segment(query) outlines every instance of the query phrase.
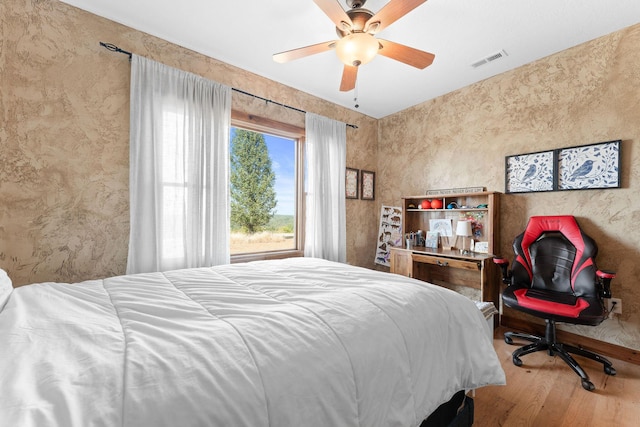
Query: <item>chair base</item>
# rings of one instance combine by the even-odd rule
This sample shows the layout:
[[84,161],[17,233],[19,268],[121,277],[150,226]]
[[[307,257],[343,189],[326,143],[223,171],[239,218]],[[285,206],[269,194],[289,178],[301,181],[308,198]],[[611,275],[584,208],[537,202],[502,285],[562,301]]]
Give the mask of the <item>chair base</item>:
[[519,348],[512,353],[512,359],[515,366],[522,366],[521,356],[535,352],[546,350],[550,356],[557,355],[581,378],[582,387],[586,390],[593,391],[595,387],[586,373],[578,363],[570,354],[574,354],[588,358],[603,364],[604,372],[608,375],[616,375],[616,371],[609,360],[591,351],[566,344],[556,342],[556,328],[555,321],[547,319],[546,323],[545,336],[543,337],[523,333],[509,332],[505,332],[504,339],[507,344],[514,345],[513,338],[520,338],[532,342],[532,343]]

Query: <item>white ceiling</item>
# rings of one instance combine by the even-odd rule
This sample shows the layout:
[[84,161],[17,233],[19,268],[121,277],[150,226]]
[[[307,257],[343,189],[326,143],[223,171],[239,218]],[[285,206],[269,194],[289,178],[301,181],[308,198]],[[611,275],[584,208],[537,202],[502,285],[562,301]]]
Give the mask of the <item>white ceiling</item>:
[[[460,88],[560,51],[640,22],[640,0],[429,0],[379,33],[379,37],[436,54],[433,64],[425,69],[420,70],[379,55],[372,61],[359,69],[356,91],[339,92],[342,66],[334,52],[330,51],[282,64],[272,61],[272,55],[279,52],[336,39],[335,25],[312,0],[60,0],[72,5],[303,91],[351,109],[355,109],[354,95],[357,91],[360,112],[375,118],[380,118]],[[470,64],[502,50],[509,56],[474,69]],[[365,7],[375,13],[383,7],[389,0],[368,0]],[[345,0],[336,0],[347,10]],[[118,46],[127,51],[129,46]]]

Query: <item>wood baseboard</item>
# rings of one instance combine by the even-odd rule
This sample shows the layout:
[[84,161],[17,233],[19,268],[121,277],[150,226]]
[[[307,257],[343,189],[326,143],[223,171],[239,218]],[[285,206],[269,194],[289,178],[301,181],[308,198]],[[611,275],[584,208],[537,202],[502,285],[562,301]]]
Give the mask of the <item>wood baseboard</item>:
[[[583,336],[564,331],[557,330],[556,335],[558,341],[587,349],[598,353],[603,356],[625,361],[638,365],[640,365],[640,352],[632,349]],[[520,319],[502,315],[500,321],[502,326],[514,329],[518,331],[539,335],[544,335],[545,331],[545,326]]]

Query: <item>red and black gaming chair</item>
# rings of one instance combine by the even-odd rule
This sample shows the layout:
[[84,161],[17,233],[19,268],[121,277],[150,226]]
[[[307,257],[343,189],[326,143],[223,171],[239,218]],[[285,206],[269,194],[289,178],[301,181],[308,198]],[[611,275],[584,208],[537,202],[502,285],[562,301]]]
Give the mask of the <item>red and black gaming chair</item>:
[[608,316],[603,299],[611,297],[610,283],[616,274],[612,272],[598,270],[594,261],[598,251],[595,241],[583,233],[574,216],[535,216],[530,219],[524,232],[515,238],[513,245],[515,256],[511,270],[508,272],[508,259],[495,257],[494,262],[501,267],[504,283],[508,284],[502,295],[503,305],[546,320],[545,337],[512,332],[505,333],[505,341],[512,345],[514,337],[533,342],[513,351],[513,362],[517,367],[522,365],[521,356],[546,349],[550,355],[557,355],[569,365],[581,378],[583,388],[592,392],[595,387],[584,370],[569,353],[583,356],[602,363],[606,374],[615,376],[616,372],[609,360],[593,352],[556,341],[556,322],[597,326]]

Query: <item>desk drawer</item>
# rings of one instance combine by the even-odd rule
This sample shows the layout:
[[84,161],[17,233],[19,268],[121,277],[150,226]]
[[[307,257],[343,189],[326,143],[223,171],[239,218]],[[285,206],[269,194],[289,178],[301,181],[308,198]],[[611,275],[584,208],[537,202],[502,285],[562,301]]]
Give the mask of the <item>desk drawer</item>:
[[428,264],[430,264],[445,268],[448,267],[467,270],[476,271],[481,271],[481,261],[476,261],[462,260],[458,259],[442,257],[427,255],[422,255],[413,253],[412,256],[412,261]]

